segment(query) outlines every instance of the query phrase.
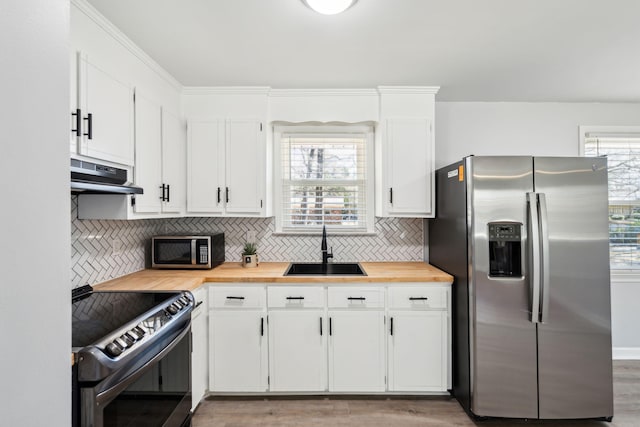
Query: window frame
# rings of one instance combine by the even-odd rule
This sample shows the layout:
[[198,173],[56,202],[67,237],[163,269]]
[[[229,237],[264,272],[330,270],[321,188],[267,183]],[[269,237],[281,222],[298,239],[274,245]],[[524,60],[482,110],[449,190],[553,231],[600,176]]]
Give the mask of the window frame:
[[340,227],[327,225],[327,231],[334,235],[375,235],[375,228],[374,213],[375,209],[374,200],[375,183],[374,178],[374,153],[375,127],[371,124],[366,123],[350,124],[281,123],[273,125],[273,149],[274,197],[275,235],[317,235],[321,233],[321,228],[309,228],[303,227],[294,229],[284,228],[284,206],[282,156],[282,134],[289,133],[328,133],[347,134],[352,133],[365,135],[365,161],[366,169],[364,178],[365,186],[365,207],[366,211],[364,228],[358,228]]
[[[636,134],[640,135],[640,126],[596,126],[590,125],[588,126],[579,126],[579,155],[584,158],[585,154],[585,146],[587,138],[587,134],[593,133],[610,134],[614,135],[617,134],[623,135]],[[612,279],[617,282],[636,282],[640,281],[640,268],[636,269],[629,268],[625,269],[615,269],[610,267],[610,272]]]

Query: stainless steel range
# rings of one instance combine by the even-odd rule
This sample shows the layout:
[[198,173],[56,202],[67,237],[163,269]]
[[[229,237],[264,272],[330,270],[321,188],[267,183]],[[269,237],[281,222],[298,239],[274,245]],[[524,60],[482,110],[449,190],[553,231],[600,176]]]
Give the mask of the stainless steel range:
[[95,292],[87,286],[73,291],[72,301],[72,350],[75,356],[73,375],[73,425],[84,427],[122,426],[127,425],[181,427],[190,425],[191,413],[191,312],[194,306],[194,298],[190,292]]

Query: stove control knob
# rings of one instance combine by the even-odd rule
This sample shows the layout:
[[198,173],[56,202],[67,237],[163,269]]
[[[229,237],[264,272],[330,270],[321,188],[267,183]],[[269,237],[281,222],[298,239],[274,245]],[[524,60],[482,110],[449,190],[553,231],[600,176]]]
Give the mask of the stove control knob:
[[177,314],[179,310],[173,305],[169,305],[171,306],[167,307],[167,311],[172,315],[173,315]]
[[133,330],[126,332],[124,335],[130,339],[134,342],[139,340],[140,338],[134,330]]
[[113,357],[117,357],[118,356],[122,353],[123,349],[118,345],[114,342],[113,342],[109,344],[108,344],[105,349],[108,354]]
[[181,303],[182,301],[185,306],[188,306],[190,301],[187,297],[183,296],[180,299]]
[[120,346],[123,350],[130,346],[126,343],[126,341],[121,338],[123,337],[119,337],[114,340],[114,343]]
[[139,336],[142,337],[146,334],[143,328],[139,326],[137,326],[132,330],[135,331],[136,331]]
[[181,301],[177,300],[172,304],[172,305],[176,306],[178,309],[182,309],[183,307],[183,303]]
[[122,341],[126,342],[125,343],[127,348],[132,346],[134,344],[134,340],[129,337],[125,334],[124,334],[119,337]]

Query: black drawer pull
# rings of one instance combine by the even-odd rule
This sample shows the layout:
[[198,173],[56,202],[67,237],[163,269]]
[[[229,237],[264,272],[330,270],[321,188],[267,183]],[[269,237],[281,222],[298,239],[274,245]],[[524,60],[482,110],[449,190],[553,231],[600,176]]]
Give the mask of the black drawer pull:
[[244,300],[245,298],[246,297],[238,296],[228,296],[225,298],[233,300]]
[[429,299],[426,297],[410,297],[409,300],[412,301],[425,301]]
[[390,320],[390,335],[393,336],[393,317],[391,317]]
[[365,301],[366,299],[366,297],[349,297],[346,299],[350,300]]
[[301,297],[286,297],[287,300],[304,300],[304,297],[300,296]]
[[220,204],[221,202],[221,188],[219,187],[217,187],[217,203]]
[[199,307],[203,302],[204,301],[198,301],[195,306],[194,309]]
[[330,316],[329,321],[329,335],[332,336],[332,319]]
[[264,336],[264,319],[262,316],[261,318],[260,331],[260,335],[263,336]]
[[323,334],[323,321],[322,317],[318,320],[320,320],[320,336],[324,335]]

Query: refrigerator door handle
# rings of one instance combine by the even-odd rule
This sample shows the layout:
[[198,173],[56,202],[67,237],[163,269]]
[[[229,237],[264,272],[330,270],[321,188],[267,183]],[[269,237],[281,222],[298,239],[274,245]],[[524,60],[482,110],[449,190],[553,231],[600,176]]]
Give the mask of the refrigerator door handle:
[[546,197],[544,193],[538,193],[539,216],[541,248],[542,261],[541,270],[542,275],[541,280],[541,323],[545,323],[548,321],[549,311],[549,244],[548,227],[547,212]]
[[537,197],[537,193],[530,191],[527,195],[527,207],[529,215],[529,219],[530,231],[529,238],[531,242],[531,264],[529,267],[529,274],[531,290],[531,323],[540,323],[540,289],[541,285],[540,280],[540,242],[539,221]]

